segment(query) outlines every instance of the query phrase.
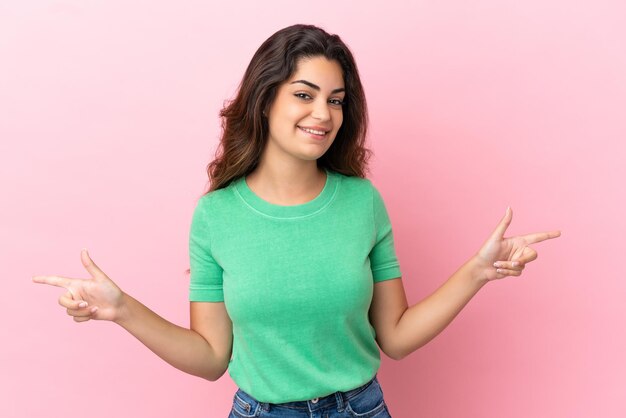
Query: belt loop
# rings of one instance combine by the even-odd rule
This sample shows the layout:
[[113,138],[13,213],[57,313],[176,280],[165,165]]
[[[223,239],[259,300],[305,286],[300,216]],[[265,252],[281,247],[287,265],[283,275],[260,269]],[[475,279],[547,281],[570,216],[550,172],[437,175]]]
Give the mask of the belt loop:
[[337,405],[337,411],[340,413],[344,411],[344,403],[345,401],[344,396],[345,396],[343,392],[335,392],[335,394]]
[[260,407],[263,411],[268,412],[270,409],[270,404],[268,403],[263,402],[259,402],[260,406]]

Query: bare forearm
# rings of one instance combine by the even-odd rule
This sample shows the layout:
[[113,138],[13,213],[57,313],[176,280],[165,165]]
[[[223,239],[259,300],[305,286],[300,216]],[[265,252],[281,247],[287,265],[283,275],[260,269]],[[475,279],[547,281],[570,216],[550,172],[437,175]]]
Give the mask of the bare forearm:
[[401,317],[395,329],[395,346],[398,358],[402,358],[426,344],[446,328],[462,309],[481,288],[487,281],[478,277],[479,270],[473,257],[462,266],[439,288],[429,296],[406,310]]
[[223,374],[224,359],[219,359],[207,340],[195,331],[176,325],[166,320],[129,295],[124,294],[124,306],[119,318],[114,321],[124,328],[157,355],[171,365],[184,372],[210,380],[215,380]]

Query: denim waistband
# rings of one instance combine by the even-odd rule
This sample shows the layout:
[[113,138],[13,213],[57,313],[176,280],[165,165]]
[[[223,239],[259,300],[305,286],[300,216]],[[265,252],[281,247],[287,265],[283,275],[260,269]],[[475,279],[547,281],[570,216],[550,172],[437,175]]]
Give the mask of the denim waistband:
[[[272,403],[258,402],[260,408],[266,411],[270,411],[270,406],[287,408],[308,410],[312,411],[323,408],[327,408],[337,406],[338,410],[342,410],[347,401],[360,393],[371,385],[377,378],[377,374],[375,374],[373,378],[363,385],[357,388],[344,392],[336,392],[327,396],[304,401],[296,401],[274,404]],[[253,399],[253,397],[245,392],[244,392]],[[238,390],[243,392],[241,389]]]

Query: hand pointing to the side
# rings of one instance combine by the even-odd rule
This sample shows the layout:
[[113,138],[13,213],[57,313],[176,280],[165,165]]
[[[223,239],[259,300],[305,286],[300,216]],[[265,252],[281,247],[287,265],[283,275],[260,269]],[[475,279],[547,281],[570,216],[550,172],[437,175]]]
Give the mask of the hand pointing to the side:
[[482,271],[481,275],[487,280],[501,279],[510,276],[520,276],[526,264],[533,261],[537,258],[537,252],[530,245],[543,241],[556,238],[560,236],[561,232],[557,230],[533,233],[524,235],[508,237],[504,237],[506,230],[510,224],[512,219],[512,212],[511,208],[507,208],[505,215],[499,223],[491,235],[484,243],[476,255],[476,258],[482,267]]
[[59,297],[59,304],[67,309],[67,313],[77,322],[83,322],[92,319],[115,321],[118,317],[122,306],[123,292],[91,259],[87,251],[83,249],[81,253],[81,262],[91,277],[86,279],[79,279],[56,276],[39,275],[32,278],[35,283],[41,283],[65,288],[68,291]]

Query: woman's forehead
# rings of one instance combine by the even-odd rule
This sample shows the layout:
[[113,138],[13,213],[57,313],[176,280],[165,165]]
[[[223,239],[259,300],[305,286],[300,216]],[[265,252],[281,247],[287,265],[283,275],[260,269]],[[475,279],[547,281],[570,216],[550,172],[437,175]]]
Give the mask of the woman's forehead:
[[295,70],[288,81],[290,83],[294,81],[302,79],[315,84],[321,87],[325,87],[331,89],[344,88],[343,72],[341,66],[337,60],[330,60],[322,56],[316,56],[314,57],[306,57],[302,58],[297,61]]

